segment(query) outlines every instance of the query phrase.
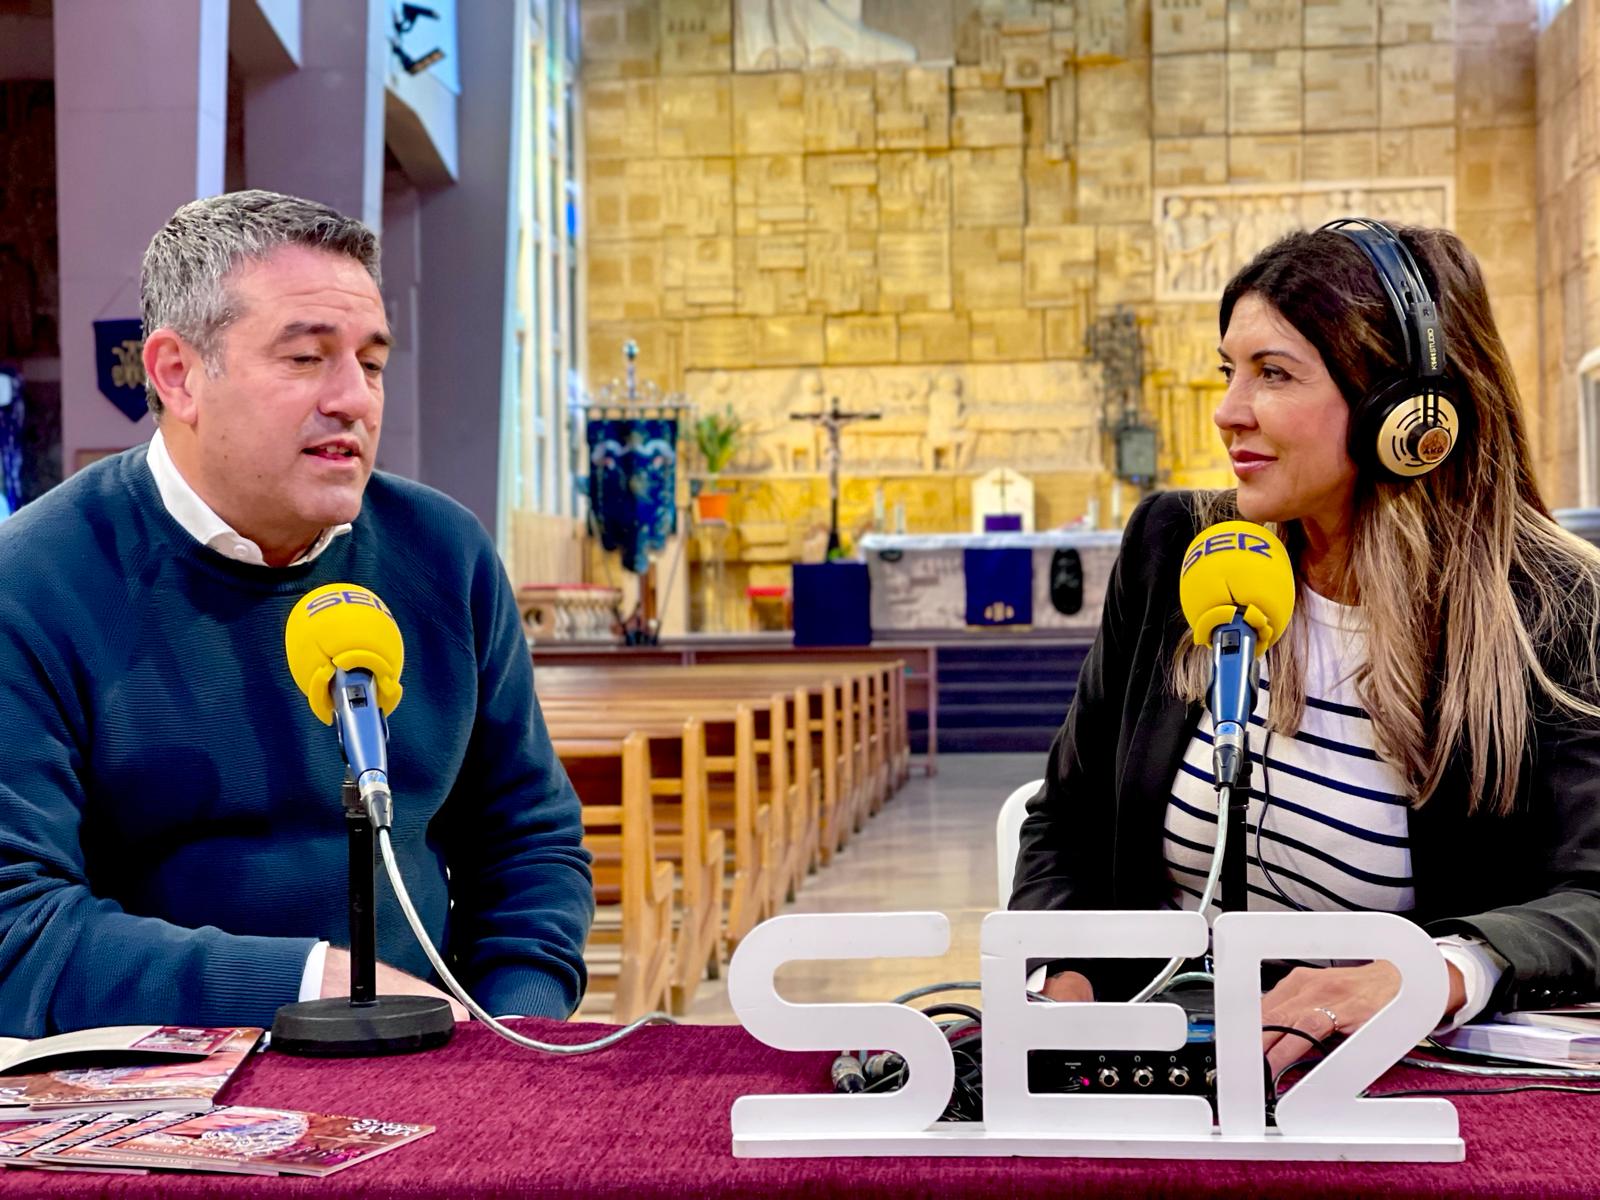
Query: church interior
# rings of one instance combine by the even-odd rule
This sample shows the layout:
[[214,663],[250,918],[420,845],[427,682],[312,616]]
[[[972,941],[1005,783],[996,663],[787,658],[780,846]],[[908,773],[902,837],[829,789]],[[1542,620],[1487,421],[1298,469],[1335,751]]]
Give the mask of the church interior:
[[[794,1000],[887,999],[919,981],[976,977],[978,921],[1007,894],[1002,802],[1040,778],[1092,638],[1125,520],[1154,491],[1233,485],[1212,415],[1226,386],[1218,370],[1217,301],[1233,273],[1281,235],[1348,215],[1456,231],[1479,260],[1509,353],[1545,499],[1573,529],[1600,528],[1600,476],[1600,0],[554,0],[429,5],[386,67],[346,72],[384,94],[349,99],[365,154],[316,153],[344,96],[302,91],[283,63],[288,28],[332,57],[345,45],[317,6],[238,0],[210,91],[185,93],[215,145],[213,191],[265,186],[317,197],[383,228],[385,303],[397,331],[380,468],[421,479],[471,507],[493,535],[520,599],[543,717],[582,800],[598,905],[583,1016],[624,1021],[659,1008],[705,1023],[734,1021],[725,983],[729,957],[758,923],[785,912],[943,910],[955,929],[944,960],[808,964],[778,977]],[[0,463],[10,506],[151,432],[140,401],[118,414],[109,359],[97,393],[86,330],[137,310],[137,248],[185,196],[152,200],[124,233],[54,180],[85,156],[93,105],[64,101],[89,43],[75,0],[0,0],[0,165],[0,357],[28,411],[0,389]],[[117,169],[120,180],[196,178],[195,163],[149,147]],[[300,151],[274,161],[267,131],[288,120]],[[329,121],[305,123],[305,96],[321,94]]]
[[[629,654],[681,663],[682,690],[756,658],[803,670],[890,661],[888,733],[865,821],[824,817],[810,866],[774,886],[770,912],[940,908],[955,924],[951,953],[940,963],[814,964],[785,976],[794,999],[888,999],[921,979],[973,977],[980,917],[1005,899],[1007,866],[995,863],[995,819],[1007,794],[1038,779],[1090,639],[1127,513],[1155,489],[1228,487],[1234,481],[1211,415],[1225,386],[1217,365],[1217,299],[1232,274],[1282,234],[1346,215],[1457,230],[1483,265],[1552,507],[1591,506],[1584,355],[1596,337],[1594,206],[1587,193],[1600,145],[1588,125],[1596,8],[1485,0],[591,0],[581,6],[587,362],[598,417],[623,417],[648,381],[651,417],[681,414],[675,523],[641,573],[619,572],[602,536],[585,544],[586,581],[620,589],[639,647],[535,646],[546,682],[575,665],[622,674]],[[724,989],[709,979],[682,1002],[693,1019],[732,1020]],[[830,761],[813,696],[813,769]],[[896,767],[895,736],[905,736],[910,773]],[[870,739],[870,724],[838,740]]]
[[[712,418],[731,412],[737,423],[729,458],[714,472],[691,450],[689,486],[725,496],[726,525],[693,526],[667,627],[737,633],[777,623],[777,605],[750,597],[789,586],[790,565],[824,558],[828,524],[827,431],[793,416],[830,407],[875,415],[840,428],[839,538],[853,552],[862,538],[984,531],[973,488],[995,469],[1026,477],[1025,530],[1116,530],[1141,495],[1156,487],[1225,486],[1231,479],[1210,416],[1218,394],[1215,303],[1227,278],[1281,233],[1349,213],[1458,230],[1483,263],[1535,431],[1543,477],[1562,505],[1579,503],[1570,374],[1582,352],[1584,257],[1553,246],[1578,227],[1564,198],[1581,183],[1580,62],[1527,4],[1286,0],[862,3],[616,2],[582,6],[588,365],[591,382],[622,374],[626,344],[638,347],[638,371]],[[928,601],[890,588],[873,596],[875,627],[960,628],[960,613],[904,614]],[[1578,24],[1580,5],[1555,20]]]

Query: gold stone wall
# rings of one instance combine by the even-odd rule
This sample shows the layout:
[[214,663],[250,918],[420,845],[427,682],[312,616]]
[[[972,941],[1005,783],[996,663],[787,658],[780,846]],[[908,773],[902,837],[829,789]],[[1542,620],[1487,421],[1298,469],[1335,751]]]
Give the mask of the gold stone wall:
[[[1537,67],[1538,140],[1537,275],[1541,293],[1542,373],[1536,390],[1533,379],[1521,377],[1525,400],[1537,398],[1542,430],[1540,466],[1547,497],[1555,507],[1595,501],[1595,495],[1580,496],[1578,367],[1585,357],[1600,348],[1600,129],[1600,0],[1573,0],[1539,36]],[[1526,248],[1535,245],[1534,232],[1524,220],[1520,240]]]
[[[887,53],[869,29],[857,43],[762,45],[740,24],[747,12],[774,13],[773,28],[805,18],[806,0],[584,0],[583,17],[589,378],[614,375],[624,340],[639,342],[641,370],[706,407],[733,404],[750,434],[728,478],[737,484],[729,624],[741,620],[745,562],[780,564],[806,549],[826,511],[817,437],[787,417],[832,398],[885,415],[846,432],[845,528],[858,530],[902,503],[912,532],[965,528],[970,479],[997,464],[1025,471],[1038,486],[1040,529],[1080,517],[1093,496],[1104,526],[1136,497],[1111,495],[1100,368],[1088,355],[1085,336],[1095,320],[1125,305],[1143,331],[1145,411],[1160,425],[1163,483],[1179,486],[1230,482],[1209,415],[1217,397],[1215,305],[1224,281],[1251,255],[1284,231],[1350,212],[1456,227],[1483,260],[1512,356],[1530,399],[1539,393],[1539,300],[1535,256],[1534,0],[862,0],[863,22],[916,40],[914,61],[849,61]],[[746,560],[740,522],[751,523],[759,558]]]

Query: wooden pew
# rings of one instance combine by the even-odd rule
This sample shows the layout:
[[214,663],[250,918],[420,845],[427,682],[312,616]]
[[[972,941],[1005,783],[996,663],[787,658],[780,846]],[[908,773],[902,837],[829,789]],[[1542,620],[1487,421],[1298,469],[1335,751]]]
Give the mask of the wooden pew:
[[[540,686],[579,691],[615,691],[660,702],[716,694],[754,695],[775,682],[823,693],[823,699],[811,698],[808,725],[813,735],[812,758],[821,773],[822,796],[805,798],[807,807],[818,809],[818,821],[807,827],[806,846],[801,852],[807,870],[813,861],[830,859],[906,774],[908,758],[901,663],[866,662],[737,664],[641,669],[631,667],[543,668],[539,674]],[[784,846],[777,857],[782,864],[779,897],[787,896],[799,878],[792,853]],[[780,844],[790,827],[782,797],[771,797]],[[791,728],[799,729],[798,705],[791,711]],[[832,690],[832,713],[828,714],[827,690]]]
[[[755,723],[754,744],[757,794],[769,813],[763,917],[793,896],[818,857],[821,775],[810,767],[811,740],[797,729],[798,715],[809,711],[809,696],[805,691],[773,692],[767,679],[748,675],[679,677],[678,671],[608,673],[585,670],[571,673],[546,669],[538,678],[542,705],[584,705],[611,710],[619,701],[643,706],[642,716],[670,705],[684,711],[707,713],[706,705],[731,702],[749,704]],[[748,929],[730,918],[729,942],[736,943]],[[725,815],[732,812],[731,803],[724,806]],[[737,822],[732,831],[737,841]]]
[[714,636],[672,640],[654,647],[552,643],[540,646],[535,655],[542,666],[594,667],[608,669],[664,669],[711,665],[762,666],[819,663],[861,665],[899,664],[890,682],[891,726],[896,784],[904,783],[910,769],[910,716],[921,715],[927,720],[928,754],[921,767],[932,776],[937,747],[937,648],[931,644],[903,643],[851,649],[803,650],[778,644],[753,645],[748,638]]
[[[651,696],[683,696],[690,705],[716,698],[762,694],[776,706],[781,694],[784,704],[781,729],[762,728],[757,746],[771,758],[762,780],[775,820],[774,856],[779,872],[772,889],[775,905],[793,897],[804,876],[815,870],[834,849],[832,842],[824,843],[835,827],[849,786],[850,768],[840,760],[838,682],[809,672],[784,674],[756,668],[696,667],[670,672],[651,672],[644,686]],[[622,669],[607,676],[618,687],[627,687],[641,678]],[[769,692],[775,684],[786,689],[782,694]]]
[[[806,873],[830,860],[904,777],[906,737],[902,670],[897,662],[730,664],[642,671],[631,667],[541,668],[535,676],[543,709],[554,734],[573,736],[641,730],[656,741],[681,733],[681,715],[694,712],[722,745],[707,754],[708,825],[722,829],[729,858],[722,942],[729,952],[752,926],[794,896]],[[709,855],[698,866],[679,842],[661,840],[666,829],[677,835],[692,822],[661,807],[657,813],[657,852],[680,862],[685,878],[673,988],[675,1005],[686,1006],[703,969],[719,969],[706,951],[707,939],[684,932],[704,928],[707,907],[691,902],[689,876],[698,876]],[[656,751],[655,793],[682,795],[681,767],[662,766]],[[749,709],[750,735],[728,734],[741,705]],[[748,769],[739,770],[740,745],[747,745]]]
[[[867,774],[868,786],[875,798],[871,803],[873,812],[909,775],[909,728],[905,705],[904,663],[900,660],[879,663],[819,660],[775,663],[698,665],[677,670],[702,675],[714,673],[744,673],[783,684],[820,678],[853,679],[855,686],[853,709],[862,742],[857,748]],[[612,668],[622,672],[631,668]]]
[[654,834],[648,742],[642,734],[617,737],[554,740],[554,747],[583,801],[584,842],[594,856],[596,918],[585,952],[592,992],[604,992],[607,981],[614,985],[613,1020],[623,1024],[667,1004],[673,968],[673,865],[658,858]]
[[[682,679],[753,679],[785,685],[837,688],[835,706],[840,750],[835,791],[847,820],[840,822],[829,852],[836,851],[883,803],[909,774],[909,734],[904,706],[904,664],[897,660],[888,663],[846,662],[723,664],[651,670],[649,678],[675,674]],[[613,677],[623,677],[631,668],[612,668]]]
[[680,891],[675,909],[676,933],[670,989],[670,1012],[685,1014],[702,979],[719,977],[724,961],[724,894],[726,870],[725,833],[710,824],[705,725],[695,716],[683,721],[671,715],[620,715],[605,713],[589,716],[546,711],[546,720],[553,737],[579,739],[635,732],[645,737],[650,747],[656,854],[676,865]]
[[[739,701],[696,705],[695,716],[702,724],[707,746],[705,762],[709,825],[723,833],[727,857],[722,941],[725,954],[770,912],[771,842],[772,812],[758,791],[754,706]],[[649,729],[674,716],[657,699],[622,698],[591,687],[569,692],[541,677],[539,683],[541,709],[551,731],[590,730],[603,721],[608,727]]]
[[[873,739],[880,747],[879,755],[887,777],[888,791],[892,791],[909,776],[909,726],[906,705],[905,661],[896,659],[886,661],[812,660],[806,659],[754,664],[701,664],[676,670],[704,674],[714,672],[740,672],[781,683],[818,676],[867,675],[876,681],[869,686],[868,706],[872,709],[870,717]],[[634,668],[620,666],[605,668],[614,671],[626,671]]]

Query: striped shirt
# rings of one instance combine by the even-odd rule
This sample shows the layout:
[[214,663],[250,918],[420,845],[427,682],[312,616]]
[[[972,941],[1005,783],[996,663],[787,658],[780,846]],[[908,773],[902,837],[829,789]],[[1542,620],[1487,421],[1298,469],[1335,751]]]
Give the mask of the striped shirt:
[[[1370,716],[1361,706],[1354,685],[1355,671],[1365,659],[1367,636],[1360,608],[1341,606],[1303,587],[1297,594],[1297,617],[1305,636],[1307,704],[1298,733],[1266,735],[1265,722],[1270,691],[1264,660],[1251,725],[1252,786],[1247,805],[1247,884],[1249,909],[1260,911],[1409,911],[1416,906],[1409,843],[1409,795],[1400,774],[1377,755]],[[1206,712],[1189,744],[1172,785],[1165,820],[1164,857],[1171,885],[1170,907],[1196,909],[1209,870],[1217,829],[1217,798],[1212,781],[1212,718]],[[1446,961],[1460,970],[1466,1001],[1434,1031],[1443,1033],[1475,1018],[1485,1007],[1506,966],[1480,938],[1453,934],[1434,939]],[[1043,987],[1044,967],[1030,977],[1029,988]],[[1220,910],[1214,903],[1206,915],[1213,920]]]
[[[1400,774],[1377,755],[1371,720],[1355,693],[1354,676],[1366,653],[1366,632],[1359,608],[1341,606],[1302,587],[1296,600],[1306,642],[1306,709],[1299,732],[1291,736],[1265,731],[1270,682],[1264,662],[1251,725],[1252,787],[1248,798],[1246,859],[1249,909],[1264,911],[1410,911],[1415,905],[1409,846],[1409,795]],[[1212,719],[1207,712],[1190,742],[1172,787],[1165,820],[1164,858],[1173,887],[1172,906],[1196,909],[1210,864],[1217,828],[1217,796],[1212,783]]]

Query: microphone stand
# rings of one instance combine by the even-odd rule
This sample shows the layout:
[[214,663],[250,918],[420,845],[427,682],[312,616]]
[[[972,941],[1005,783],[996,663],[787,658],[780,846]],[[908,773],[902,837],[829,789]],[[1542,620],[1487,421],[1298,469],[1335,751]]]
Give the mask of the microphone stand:
[[1237,780],[1232,787],[1220,789],[1219,799],[1226,796],[1226,812],[1217,815],[1228,823],[1220,881],[1219,907],[1224,911],[1243,912],[1248,910],[1246,849],[1247,833],[1246,823],[1249,795],[1251,766],[1247,753],[1243,758]]
[[348,913],[351,966],[349,996],[294,1002],[278,1008],[272,1028],[272,1048],[290,1054],[319,1057],[373,1056],[418,1051],[445,1045],[453,1035],[454,1021],[449,1002],[441,997],[376,994],[376,924],[374,874],[374,831],[351,771],[347,770],[341,792],[348,838]]
[[[1249,746],[1250,717],[1257,693],[1256,632],[1246,621],[1244,608],[1236,608],[1233,618],[1213,631],[1213,680],[1211,702],[1214,719],[1213,765],[1219,803],[1218,822],[1227,822],[1220,879],[1219,904],[1223,911],[1248,911],[1245,840],[1251,769]],[[1225,801],[1226,813],[1220,810]]]

